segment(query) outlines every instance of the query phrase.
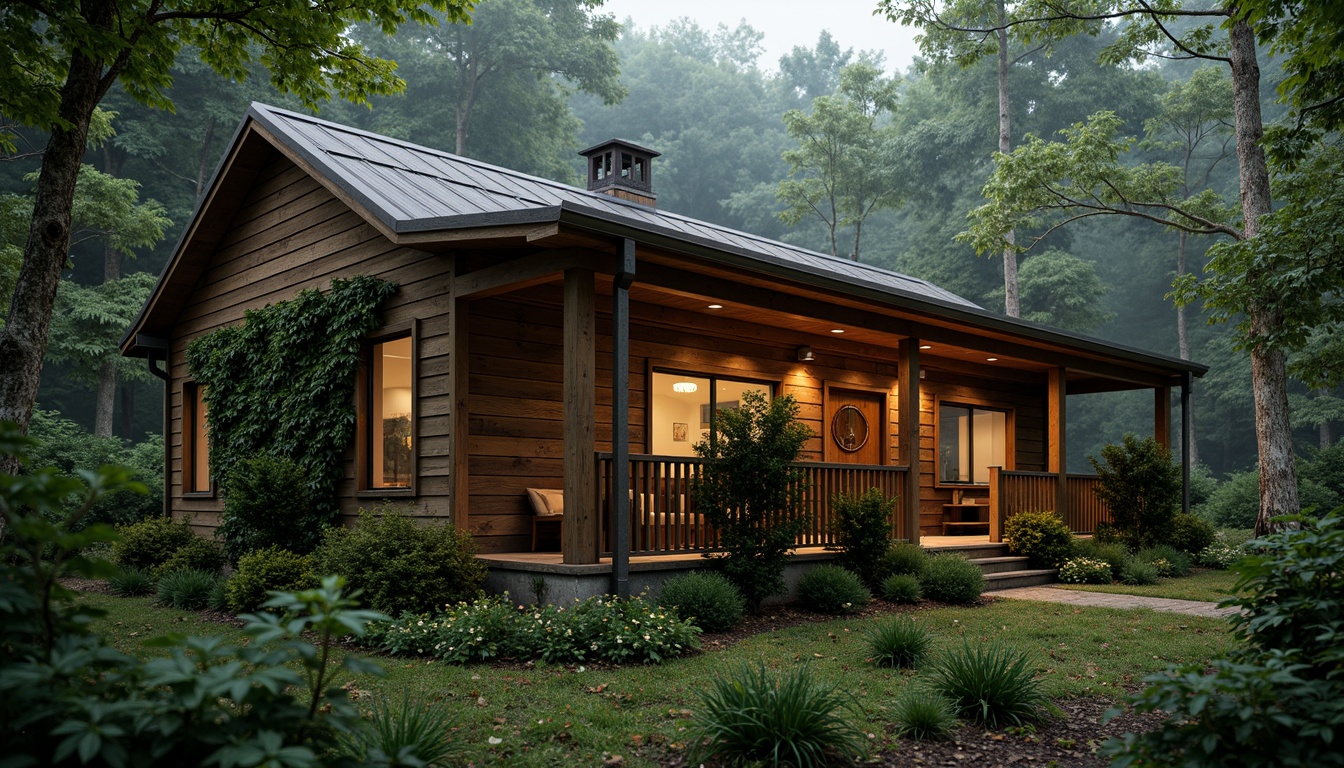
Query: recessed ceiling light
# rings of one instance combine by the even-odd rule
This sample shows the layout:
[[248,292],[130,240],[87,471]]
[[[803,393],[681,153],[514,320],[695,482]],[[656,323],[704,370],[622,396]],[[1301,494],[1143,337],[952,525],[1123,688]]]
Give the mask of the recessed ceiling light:
[[994,362],[998,361],[998,357],[990,357],[985,359],[989,362]]
[[723,309],[723,305],[719,304],[711,304],[707,308],[713,310]]
[[831,329],[831,333],[837,334],[841,334],[845,332],[845,330],[843,329]]
[[922,345],[918,348],[921,350],[928,350],[932,348],[931,345]]

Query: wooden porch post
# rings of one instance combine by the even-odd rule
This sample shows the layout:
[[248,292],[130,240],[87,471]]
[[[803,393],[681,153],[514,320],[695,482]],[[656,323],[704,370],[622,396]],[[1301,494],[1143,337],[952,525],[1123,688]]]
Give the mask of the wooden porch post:
[[913,544],[918,544],[920,539],[920,483],[921,473],[920,450],[920,374],[919,339],[907,338],[899,341],[898,354],[898,445],[900,454],[908,468],[906,473],[900,506],[907,540]]
[[449,372],[448,381],[451,416],[448,451],[451,470],[450,502],[453,525],[460,530],[469,530],[469,440],[468,329],[469,300],[454,296],[451,303]]
[[1048,471],[1057,474],[1057,482],[1055,504],[1055,512],[1065,520],[1069,520],[1067,476],[1066,426],[1067,420],[1066,408],[1067,382],[1066,368],[1053,368],[1048,373]]
[[627,238],[623,244],[613,283],[612,336],[613,365],[612,388],[613,413],[612,418],[612,497],[609,502],[613,517],[612,569],[613,591],[622,600],[630,598],[629,575],[630,541],[630,506],[629,417],[629,288],[635,277],[635,241]]
[[1171,386],[1162,386],[1154,388],[1154,440],[1164,448],[1171,449]]
[[1002,527],[1003,505],[1001,476],[1002,466],[989,466],[989,494],[988,498],[989,530],[989,541],[995,543],[1002,543]]
[[1190,476],[1191,470],[1191,460],[1193,447],[1191,443],[1192,427],[1191,399],[1192,393],[1193,376],[1191,372],[1185,371],[1182,378],[1181,395],[1181,431],[1182,497],[1182,512],[1190,514],[1191,492]]
[[598,519],[595,508],[595,353],[596,349],[594,272],[590,269],[572,268],[564,271],[563,346],[563,376],[564,418],[563,422],[564,468],[563,490],[564,504],[562,557],[565,564],[590,564],[598,561]]

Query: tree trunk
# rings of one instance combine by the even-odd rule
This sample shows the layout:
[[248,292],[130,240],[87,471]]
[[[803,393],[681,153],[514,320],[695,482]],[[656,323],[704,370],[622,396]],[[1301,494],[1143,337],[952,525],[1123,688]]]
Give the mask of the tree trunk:
[[126,382],[121,385],[122,437],[128,441],[134,442],[135,438],[134,429],[134,388],[132,383]]
[[99,379],[96,394],[94,434],[100,437],[113,437],[113,422],[115,399],[117,388],[117,364],[115,360],[104,360],[99,371]]
[[[999,28],[996,31],[998,46],[999,151],[1006,155],[1011,152],[1011,121],[1008,79],[1009,70],[1008,39],[1005,4],[1000,0],[997,6]],[[1005,313],[1011,317],[1020,317],[1017,269],[1017,254],[1015,248],[1015,232],[1010,230],[1004,235],[1007,245],[1003,252],[1003,261],[1005,296]]]
[[206,175],[211,157],[211,148],[215,123],[215,119],[211,117],[208,121],[199,156],[195,185],[195,198],[198,202],[204,194],[206,181],[208,180]]
[[[1255,527],[1256,536],[1271,531],[1271,517],[1300,513],[1287,395],[1286,355],[1265,340],[1281,326],[1282,318],[1273,307],[1273,296],[1253,303],[1246,310],[1250,320],[1252,379],[1258,454],[1260,466],[1260,508]],[[1256,55],[1254,32],[1244,21],[1237,21],[1230,30],[1230,52],[1234,100],[1234,115],[1245,238],[1257,237],[1259,219],[1271,210],[1272,203],[1268,170],[1262,145],[1263,125],[1260,104],[1260,73]],[[1262,282],[1253,274],[1248,276],[1254,282]]]
[[[1182,360],[1190,360],[1190,348],[1187,307],[1183,304],[1176,304],[1179,354]],[[1193,415],[1193,397],[1187,400],[1191,407],[1191,416],[1189,420],[1189,459],[1192,466],[1198,465],[1198,453],[1196,435],[1196,427]],[[1186,258],[1187,234],[1183,231],[1179,232],[1177,268],[1176,273],[1178,278],[1184,275],[1186,271]]]

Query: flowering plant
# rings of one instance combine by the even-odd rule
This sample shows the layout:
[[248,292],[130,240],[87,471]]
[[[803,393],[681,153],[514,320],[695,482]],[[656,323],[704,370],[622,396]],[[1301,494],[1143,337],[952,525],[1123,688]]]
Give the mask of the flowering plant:
[[1106,561],[1082,557],[1068,559],[1060,568],[1058,572],[1058,579],[1065,583],[1090,584],[1109,584],[1112,580],[1112,573],[1110,565]]

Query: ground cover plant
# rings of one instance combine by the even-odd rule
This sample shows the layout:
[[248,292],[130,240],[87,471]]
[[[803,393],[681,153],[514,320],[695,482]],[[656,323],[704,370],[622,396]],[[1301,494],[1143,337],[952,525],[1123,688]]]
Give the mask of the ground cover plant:
[[1175,579],[1163,579],[1152,585],[1129,585],[1109,583],[1099,584],[1059,584],[1061,588],[1083,591],[1124,594],[1208,602],[1220,602],[1228,598],[1238,578],[1236,572],[1221,570],[1198,570],[1186,577]]
[[931,690],[949,699],[959,715],[995,730],[1010,725],[1019,726],[1033,722],[1045,715],[1050,703],[1036,677],[1036,664],[1030,654],[998,641],[973,643],[966,641],[960,646],[947,650],[929,665],[924,679]]

